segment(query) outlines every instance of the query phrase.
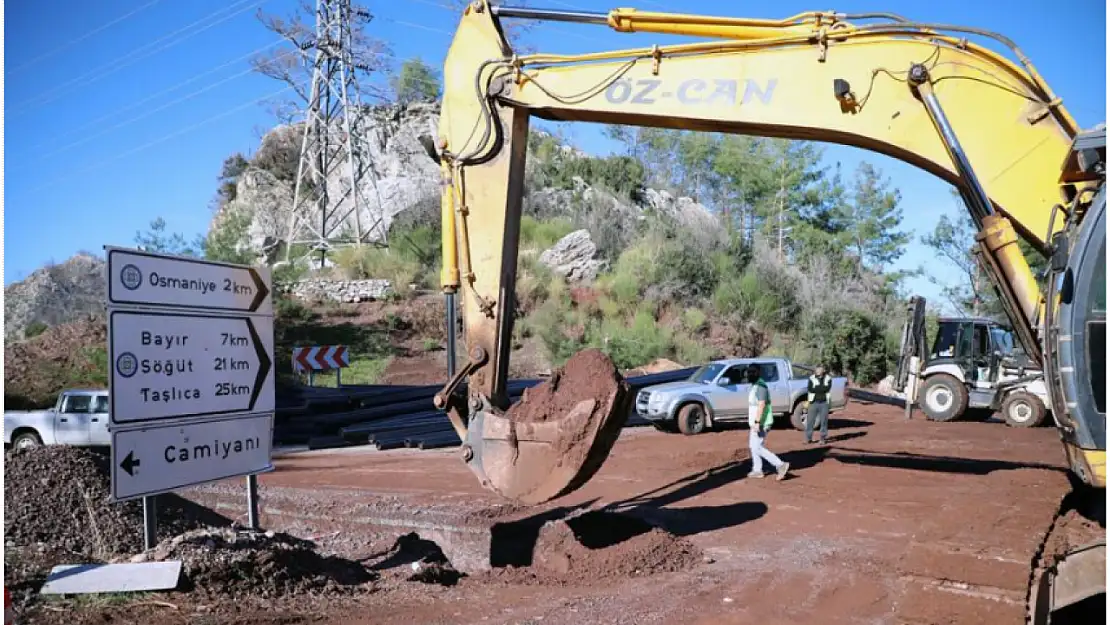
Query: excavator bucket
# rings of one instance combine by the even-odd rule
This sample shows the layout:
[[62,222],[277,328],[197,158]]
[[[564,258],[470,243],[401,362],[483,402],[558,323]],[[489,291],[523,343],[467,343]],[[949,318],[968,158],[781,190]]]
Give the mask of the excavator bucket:
[[472,413],[468,424],[464,460],[485,486],[507,498],[526,505],[540,504],[568,494],[586,483],[604,463],[628,417],[632,404],[632,390],[608,357],[599,350],[589,349],[576,354],[548,380],[526,391],[521,401],[503,412],[485,403]]

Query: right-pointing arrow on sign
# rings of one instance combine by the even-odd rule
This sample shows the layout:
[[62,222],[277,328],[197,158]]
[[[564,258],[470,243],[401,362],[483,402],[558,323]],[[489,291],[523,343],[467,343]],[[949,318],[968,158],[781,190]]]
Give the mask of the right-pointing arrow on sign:
[[250,268],[248,272],[255,286],[255,296],[248,309],[253,312],[258,310],[259,307],[266,298],[269,292],[264,281],[259,274],[257,270]]
[[141,461],[138,459],[134,458],[134,451],[130,451],[120,464],[120,467],[126,471],[129,475],[134,476],[134,469],[140,465]]
[[259,335],[254,326],[253,320],[246,319],[248,330],[254,345],[259,362],[258,370],[250,398],[249,409],[253,410],[266,379],[268,373],[271,366],[271,361],[263,344]]

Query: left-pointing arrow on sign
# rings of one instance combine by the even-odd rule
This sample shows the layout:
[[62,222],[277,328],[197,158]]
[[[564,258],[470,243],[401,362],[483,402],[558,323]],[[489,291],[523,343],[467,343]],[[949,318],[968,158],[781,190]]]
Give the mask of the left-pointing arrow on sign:
[[134,476],[134,469],[140,465],[141,461],[138,459],[134,458],[134,452],[130,451],[120,464],[120,467],[126,471],[129,475]]

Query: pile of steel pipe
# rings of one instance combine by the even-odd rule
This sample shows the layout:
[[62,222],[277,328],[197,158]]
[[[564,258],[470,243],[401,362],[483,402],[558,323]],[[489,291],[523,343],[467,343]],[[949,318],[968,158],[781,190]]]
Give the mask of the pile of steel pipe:
[[[380,449],[403,447],[430,449],[461,444],[445,413],[434,408],[431,398],[441,389],[439,385],[417,386],[346,386],[339,388],[300,387],[286,392],[278,407],[275,422],[275,444],[297,444],[313,441],[320,445],[340,446],[354,444],[371,444]],[[681,370],[626,378],[635,393],[647,386],[686,379],[696,368]],[[507,388],[511,401],[517,401],[525,390],[543,381],[538,379],[510,381]],[[626,426],[644,425],[648,423],[633,413],[629,417]],[[458,392],[465,393],[465,383]]]

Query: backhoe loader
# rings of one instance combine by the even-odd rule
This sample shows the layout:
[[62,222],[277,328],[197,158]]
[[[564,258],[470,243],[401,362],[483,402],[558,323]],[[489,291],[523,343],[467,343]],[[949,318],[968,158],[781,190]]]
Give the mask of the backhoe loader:
[[[855,146],[901,159],[954,185],[976,224],[978,249],[1023,350],[1042,369],[1073,486],[1041,548],[1076,509],[1105,528],[1105,129],[1082,132],[1059,98],[1013,41],[984,29],[913,21],[890,13],[809,12],[778,20],[659,13],[620,8],[601,14],[490,5],[489,0],[475,0],[463,12],[446,59],[439,136],[424,145],[442,170],[442,284],[451,320],[461,303],[467,360],[449,364],[450,379],[435,399],[462,439],[462,459],[485,487],[524,505],[540,504],[573,492],[592,477],[608,455],[629,413],[631,397],[626,384],[613,384],[599,397],[581,385],[563,384],[554,403],[566,412],[526,421],[513,419],[506,393],[529,119],[581,121],[822,141]],[[1027,622],[1066,622],[1069,610],[1104,601],[1105,533],[1097,531],[1087,544],[1075,544],[1062,560],[1038,552],[1030,579]],[[500,25],[503,19],[549,20],[595,25],[618,31],[694,36],[702,41],[570,55],[513,53]],[[1016,243],[1019,236],[1051,260],[1047,278],[1040,286]],[[973,35],[1008,49],[1012,59],[967,38]]]

